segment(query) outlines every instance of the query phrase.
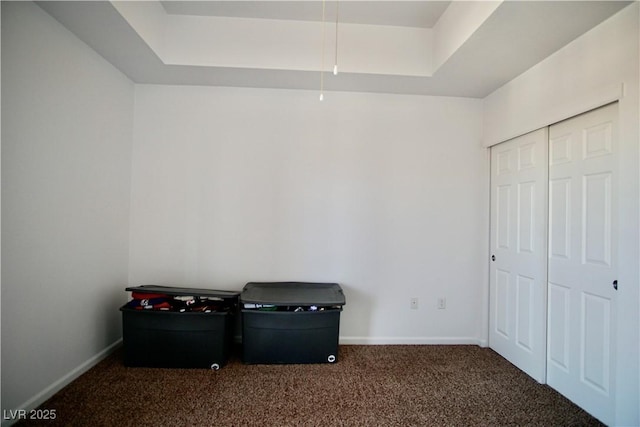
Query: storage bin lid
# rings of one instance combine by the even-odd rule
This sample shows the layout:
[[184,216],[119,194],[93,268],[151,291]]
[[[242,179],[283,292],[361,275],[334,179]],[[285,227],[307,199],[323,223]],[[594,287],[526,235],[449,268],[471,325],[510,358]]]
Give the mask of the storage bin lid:
[[154,285],[141,285],[143,286],[127,287],[126,291],[146,293],[158,293],[173,296],[183,296],[206,297],[215,297],[223,299],[234,299],[238,297],[240,293],[237,291],[215,290],[209,289],[166,286]]
[[345,305],[345,297],[341,288],[337,283],[288,282],[250,282],[245,285],[240,296],[240,302],[245,303],[281,305],[323,305],[328,306],[341,305]]

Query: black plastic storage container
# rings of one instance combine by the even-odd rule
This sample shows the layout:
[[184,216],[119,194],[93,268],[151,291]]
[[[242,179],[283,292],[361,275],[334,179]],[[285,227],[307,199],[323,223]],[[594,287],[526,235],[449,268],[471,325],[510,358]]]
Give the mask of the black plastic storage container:
[[125,289],[143,296],[157,294],[167,295],[167,300],[153,307],[154,298],[133,300],[121,307],[123,318],[124,365],[131,366],[174,368],[205,368],[218,369],[226,364],[230,355],[235,327],[234,322],[237,306],[239,292],[162,286],[146,285]]
[[246,284],[240,296],[242,312],[243,348],[243,362],[251,364],[303,363],[332,363],[337,361],[340,314],[345,303],[345,297],[339,285],[334,283],[286,282],[251,282]]

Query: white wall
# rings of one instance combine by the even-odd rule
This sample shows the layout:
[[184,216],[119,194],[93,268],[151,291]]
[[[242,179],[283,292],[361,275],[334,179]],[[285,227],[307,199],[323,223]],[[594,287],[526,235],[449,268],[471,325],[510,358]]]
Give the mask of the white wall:
[[133,102],[133,84],[126,78],[34,4],[23,2],[2,2],[2,394],[2,410],[25,409],[41,401],[88,366],[121,336],[120,314],[116,308],[127,300],[124,290],[128,277],[128,236]]
[[640,361],[639,329],[639,262],[640,257],[639,240],[640,228],[638,203],[640,198],[639,107],[639,3],[635,2],[617,14],[487,97],[484,103],[484,142],[491,144],[564,119],[618,98],[620,119],[620,208],[618,220],[622,227],[619,249],[619,279],[617,325],[617,353],[619,357],[616,390],[617,402],[616,425],[639,425],[640,421],[639,365]]
[[[247,281],[291,280],[340,282],[348,300],[341,321],[341,342],[349,343],[478,342],[486,255],[486,215],[488,208],[486,150],[480,145],[481,100],[455,98],[336,93],[325,94],[325,102],[319,102],[317,92],[300,91],[136,85],[132,191],[130,279],[133,284],[170,284],[240,290]],[[436,310],[438,296],[447,297],[447,309]],[[419,310],[409,310],[410,297],[420,298]]]

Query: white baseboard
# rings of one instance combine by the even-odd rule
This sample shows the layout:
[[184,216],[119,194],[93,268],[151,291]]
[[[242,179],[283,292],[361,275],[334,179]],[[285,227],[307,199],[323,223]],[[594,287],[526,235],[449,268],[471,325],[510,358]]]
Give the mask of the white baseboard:
[[[488,347],[488,340],[468,337],[356,337],[346,336],[344,337],[339,337],[339,344],[342,345],[477,345],[481,347]],[[238,335],[234,337],[234,344],[242,344],[242,337]]]
[[[121,338],[68,373],[22,404],[18,408],[28,411],[36,408],[62,389],[115,351],[122,343]],[[17,420],[3,420],[1,426],[9,426],[19,421]]]
[[342,336],[339,339],[339,343],[343,345],[473,345],[486,346],[483,340],[473,337],[364,337]]
[[[481,347],[488,347],[488,341],[483,339],[464,337],[353,337],[347,336],[345,337],[339,337],[339,344],[342,345],[477,345]],[[242,344],[242,337],[237,334],[234,338],[234,344]]]

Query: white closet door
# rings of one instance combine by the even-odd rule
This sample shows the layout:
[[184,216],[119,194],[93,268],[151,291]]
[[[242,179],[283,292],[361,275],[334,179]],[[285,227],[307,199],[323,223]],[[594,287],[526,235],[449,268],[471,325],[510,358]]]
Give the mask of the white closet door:
[[548,384],[605,423],[610,424],[614,422],[615,334],[613,317],[616,311],[615,283],[617,276],[617,163],[616,159],[617,139],[617,104],[613,104],[551,126],[549,130],[549,205],[548,325],[547,378]]
[[491,152],[491,227],[490,296],[490,347],[539,382],[544,383],[546,372],[546,292],[547,240],[548,136],[545,128],[492,147]]

